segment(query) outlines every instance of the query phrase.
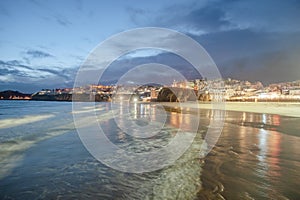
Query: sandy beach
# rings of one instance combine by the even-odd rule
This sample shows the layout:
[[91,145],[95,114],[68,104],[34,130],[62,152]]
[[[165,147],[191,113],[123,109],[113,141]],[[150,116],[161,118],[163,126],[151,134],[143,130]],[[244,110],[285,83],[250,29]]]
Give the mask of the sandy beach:
[[[225,102],[223,106],[225,110],[233,111],[246,112],[259,113],[272,114],[276,114],[285,116],[296,117],[300,117],[300,103],[278,102]],[[213,109],[213,107],[212,103],[198,103],[188,102],[180,103],[164,102],[160,102],[161,105],[176,107],[192,108],[209,109]]]

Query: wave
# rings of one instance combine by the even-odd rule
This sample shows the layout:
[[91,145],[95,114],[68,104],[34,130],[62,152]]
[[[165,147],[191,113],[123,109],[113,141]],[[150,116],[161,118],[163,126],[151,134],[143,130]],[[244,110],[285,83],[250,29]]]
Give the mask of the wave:
[[52,114],[48,114],[46,115],[30,115],[24,116],[20,118],[14,118],[4,119],[0,120],[0,129],[7,128],[15,127],[18,126],[22,125],[36,122],[48,119],[53,117],[56,116]]
[[[38,143],[44,140],[48,139],[64,134],[68,132],[74,132],[76,131],[72,116],[69,112],[59,112],[55,109],[51,114],[39,115],[27,115],[20,118],[13,118],[0,120],[0,129],[2,133],[0,136],[0,179],[1,179],[9,175],[12,170],[19,164],[23,157],[24,152]],[[94,118],[90,117],[88,118],[81,118],[79,122],[76,125],[77,129],[80,126],[89,126]],[[105,113],[97,117],[98,121],[106,120],[114,117],[108,113]],[[100,108],[96,108],[96,112],[102,111],[104,110]],[[93,113],[95,110],[89,108],[89,112]]]
[[[168,167],[157,171],[139,174],[128,174],[114,171],[115,184],[103,184],[103,180],[107,180],[111,181],[111,176],[106,174],[106,168],[97,164],[95,160],[91,161],[90,164],[98,166],[103,172],[98,175],[99,179],[90,176],[92,182],[82,182],[87,186],[77,193],[69,192],[71,197],[81,192],[85,193],[90,190],[91,195],[99,195],[105,198],[109,198],[119,194],[119,185],[123,191],[122,198],[129,199],[194,199],[202,188],[201,177],[203,162],[199,159],[201,146],[204,141],[201,139],[201,135],[198,133],[189,149],[173,164]],[[29,134],[13,138],[4,142],[0,143],[0,179],[10,174],[15,167],[19,165],[23,158],[24,152],[41,141],[47,139],[70,132],[75,132],[75,126],[71,118],[70,112],[64,119],[58,114],[41,115],[33,119],[26,115],[19,123],[19,127],[17,131],[22,131],[22,127],[29,123],[41,123],[43,116],[46,123],[38,126]],[[154,150],[149,147],[158,148],[163,148],[166,144],[166,138],[160,138],[154,137],[144,141],[136,139],[131,141],[127,144],[119,143],[121,147],[129,151]],[[78,112],[71,113],[78,116],[79,122],[75,124],[77,129],[87,127],[94,123],[94,115],[87,117],[88,112],[95,112],[94,108],[90,107],[86,107]],[[73,166],[67,166],[66,172],[70,173],[72,177],[76,181],[76,170],[81,169],[85,176],[91,175],[86,172],[94,173],[87,163],[77,163]],[[106,112],[101,108],[96,108],[96,119],[100,122],[104,122],[113,121],[114,113]],[[53,171],[54,176],[61,185],[65,185],[67,189],[78,190],[78,182],[72,184],[72,180],[65,179],[60,176],[56,176],[57,171]],[[177,127],[167,127],[165,131],[169,138]],[[108,187],[102,192],[106,194],[99,194],[97,182],[103,187]],[[3,127],[8,128],[9,121],[5,121]],[[132,145],[139,145],[141,149],[136,148]],[[49,190],[49,198],[53,190]],[[109,122],[107,127],[111,127],[111,122]],[[48,194],[43,194],[46,198]],[[67,123],[69,119],[71,123]],[[66,194],[65,198],[68,198]]]
[[[64,134],[72,130],[73,130],[72,125],[67,125],[61,130],[51,130],[47,131],[47,133],[43,135],[33,134],[30,135],[22,138],[15,138],[11,140],[4,142],[0,143],[0,179],[1,179],[9,175],[13,169],[17,166],[18,166],[22,159],[25,151],[30,148],[34,146],[35,144],[44,140]],[[70,127],[69,129],[66,127]]]

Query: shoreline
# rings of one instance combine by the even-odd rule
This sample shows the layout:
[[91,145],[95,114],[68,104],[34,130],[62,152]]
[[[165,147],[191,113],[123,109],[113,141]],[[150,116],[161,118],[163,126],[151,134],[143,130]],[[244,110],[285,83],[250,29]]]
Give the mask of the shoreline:
[[[196,102],[181,102],[183,103],[175,102],[133,102],[140,104],[159,104],[164,106],[175,107],[179,107],[197,109],[216,109],[220,108],[222,110],[229,111],[244,112],[255,113],[268,114],[272,114],[293,117],[300,117],[300,102],[234,102],[230,101],[228,102],[224,102],[224,104],[219,104],[215,103],[213,108],[213,102]],[[6,101],[36,101],[59,102],[73,102],[73,101],[51,100],[35,100],[29,99],[31,100],[19,99],[0,99]],[[76,102],[81,102],[108,103],[111,101],[74,101]]]
[[195,109],[197,108],[202,109],[219,109],[217,107],[225,108],[223,109],[226,111],[249,112],[250,113],[273,114],[281,115],[283,116],[296,117],[300,117],[300,103],[298,102],[264,102],[224,102],[223,106],[222,103],[220,106],[216,104],[216,107],[214,108],[213,107],[212,103],[206,103],[198,102],[200,103],[186,102],[182,103],[172,102],[157,102],[160,104],[164,106],[170,106],[174,107],[174,106],[186,108],[191,108]]

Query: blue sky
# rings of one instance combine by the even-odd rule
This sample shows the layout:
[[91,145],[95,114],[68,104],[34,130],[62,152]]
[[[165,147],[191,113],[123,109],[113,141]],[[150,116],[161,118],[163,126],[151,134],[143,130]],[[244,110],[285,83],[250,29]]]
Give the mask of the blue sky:
[[[168,28],[176,30],[186,34],[200,43],[213,58],[220,70],[223,77],[229,77],[245,79],[252,81],[260,80],[265,83],[296,80],[300,78],[300,27],[299,23],[300,15],[300,2],[295,0],[283,1],[270,0],[234,1],[229,0],[193,1],[188,0],[176,1],[146,1],[130,0],[126,1],[60,0],[17,0],[13,1],[3,0],[0,4],[0,90],[14,89],[26,92],[33,92],[43,88],[72,87],[75,75],[80,65],[92,50],[101,42],[112,35],[128,29],[151,26]],[[108,82],[113,82],[116,78],[118,73],[136,63],[145,63],[155,60],[161,61],[166,64],[176,65],[176,69],[189,76],[187,64],[170,56],[165,56],[166,60],[160,58],[166,54],[153,53],[148,55],[144,53],[139,54],[135,53],[123,60],[115,63],[107,76]]]

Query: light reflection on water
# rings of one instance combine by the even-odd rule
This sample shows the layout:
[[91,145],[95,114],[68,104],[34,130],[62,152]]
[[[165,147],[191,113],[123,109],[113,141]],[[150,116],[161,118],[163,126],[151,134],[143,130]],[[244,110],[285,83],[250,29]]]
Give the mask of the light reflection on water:
[[[75,130],[70,128],[68,134],[53,138],[37,144],[25,152],[24,159],[7,178],[0,180],[0,198],[13,196],[20,199],[45,198],[89,198],[112,199],[170,199],[219,199],[223,197],[227,199],[299,199],[300,195],[300,139],[300,119],[275,115],[240,112],[227,112],[226,120],[221,137],[213,150],[204,160],[204,165],[196,156],[199,152],[195,151],[184,158],[175,166],[152,173],[140,174],[132,174],[120,173],[110,169],[97,162],[88,154],[75,134]],[[192,110],[168,109],[168,117],[165,124],[173,128],[167,129],[163,137],[155,138],[165,142],[176,134],[174,130],[182,124],[181,128],[188,130],[193,118]],[[137,120],[156,121],[160,108],[146,104],[134,104],[131,117]],[[123,143],[133,139],[115,126],[114,120],[106,119],[101,122],[110,138],[117,143]],[[203,138],[214,113],[210,110],[200,110],[201,121],[199,131]],[[22,130],[30,127],[35,132],[51,130],[43,130],[40,123],[18,127],[12,129],[19,138]],[[59,110],[55,107],[45,109],[41,114],[50,113],[71,112],[70,107],[66,108],[59,103]],[[104,117],[105,110],[109,109],[109,104],[99,104],[98,114],[100,119]],[[30,109],[30,105],[25,110],[34,114],[35,110]],[[13,111],[9,113],[6,107],[5,111],[13,118]],[[1,129],[3,138],[7,130]],[[62,124],[57,121],[50,121],[54,124]],[[125,114],[122,108],[120,108],[120,114]],[[63,117],[69,122],[68,115]],[[36,101],[35,108],[40,107]],[[201,142],[201,138],[197,138],[197,142]],[[23,113],[18,109],[18,115]],[[52,128],[51,124],[46,125]]]
[[[199,159],[199,146],[202,142],[201,137],[197,137],[193,146],[175,163],[169,167],[151,173],[133,174],[129,174],[116,171],[105,166],[94,159],[87,153],[79,139],[74,133],[76,129],[71,129],[67,134],[37,143],[25,152],[14,152],[24,154],[24,159],[20,162],[19,166],[15,167],[8,176],[0,180],[0,199],[35,199],[33,198],[49,199],[64,198],[62,199],[82,198],[113,199],[194,199],[195,195],[201,190],[201,163]],[[183,122],[188,130],[193,116],[187,114],[183,115],[178,112],[169,112],[166,121],[166,126],[159,135],[149,138],[144,141],[130,136],[116,126],[116,121],[106,115],[105,109],[111,109],[105,104],[99,104],[96,112],[99,122],[110,140],[121,146],[127,150],[140,151],[147,151],[151,148],[160,148],[167,144],[169,140],[173,138],[177,128],[172,125],[171,121],[176,120]],[[146,112],[149,120],[155,120],[157,117],[158,109],[154,106],[139,104],[134,104],[130,117],[139,120],[145,117]],[[120,115],[125,115],[128,113],[122,113],[122,106],[119,106]],[[72,111],[60,108],[63,113]],[[49,129],[43,130],[41,126],[39,130],[46,133]],[[124,118],[118,121],[122,124]],[[23,131],[20,126],[17,131]],[[86,125],[88,125],[88,120],[85,120]],[[87,105],[86,110],[91,109]]]

